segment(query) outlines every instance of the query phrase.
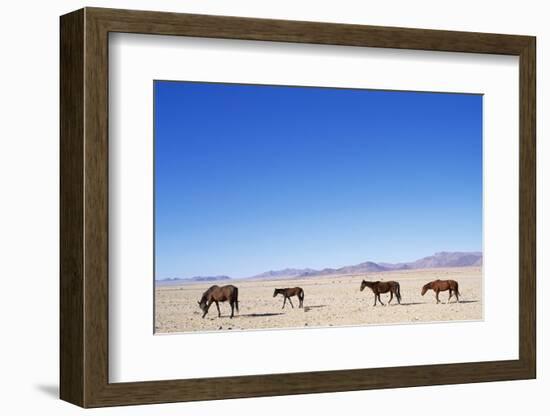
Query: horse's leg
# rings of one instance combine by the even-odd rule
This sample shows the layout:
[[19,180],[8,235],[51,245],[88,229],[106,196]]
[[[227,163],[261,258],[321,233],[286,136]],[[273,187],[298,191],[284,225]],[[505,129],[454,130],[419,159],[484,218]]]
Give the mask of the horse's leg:
[[380,293],[377,294],[378,300],[383,307],[384,305],[385,304],[381,301],[380,294]]
[[390,291],[390,298],[388,302],[388,306],[390,304],[393,298],[393,291]]
[[203,313],[202,319],[203,318],[204,318],[208,312],[210,307],[212,303],[212,302],[213,301],[209,300],[206,305],[206,307]]
[[446,303],[450,303],[453,291],[452,289],[449,289],[449,293],[448,302]]
[[438,304],[440,303],[439,294],[439,289],[437,289],[435,290],[436,296],[437,303],[436,301],[437,305]]
[[457,304],[458,303],[460,302],[459,297],[458,289],[455,289],[454,292],[455,296],[457,300]]
[[219,306],[219,302],[217,301],[216,301],[215,302],[217,309],[218,313],[218,317],[221,317],[221,314]]
[[377,296],[375,292],[374,295],[374,305],[372,306],[376,306],[377,302]]
[[292,305],[291,299],[292,298],[288,297],[288,300],[292,307],[293,308],[294,308],[293,303]]
[[231,319],[232,319],[234,315],[234,302],[230,302],[231,310],[230,320]]
[[284,300],[283,304],[282,309],[284,309],[286,302],[286,298],[287,300],[286,296],[284,296]]

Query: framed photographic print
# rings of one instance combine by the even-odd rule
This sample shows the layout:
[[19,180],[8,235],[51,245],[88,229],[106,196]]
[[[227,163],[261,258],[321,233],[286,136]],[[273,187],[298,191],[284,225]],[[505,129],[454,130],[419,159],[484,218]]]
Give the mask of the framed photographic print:
[[311,393],[535,378],[536,373],[535,178],[535,37],[90,8],[61,16],[61,391],[61,399],[87,407]]

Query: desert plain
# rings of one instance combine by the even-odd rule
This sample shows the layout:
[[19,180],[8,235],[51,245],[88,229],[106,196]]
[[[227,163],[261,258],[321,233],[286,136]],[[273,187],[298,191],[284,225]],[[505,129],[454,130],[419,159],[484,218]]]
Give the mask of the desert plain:
[[[445,268],[387,271],[376,273],[281,279],[264,280],[248,279],[217,282],[187,283],[155,286],[155,334],[214,331],[353,326],[427,322],[483,320],[482,267],[451,267]],[[239,311],[231,320],[229,302],[220,303],[221,315],[219,319],[214,303],[204,319],[197,303],[204,291],[214,284],[222,285],[233,284],[239,288]],[[373,306],[375,297],[368,287],[361,293],[360,286],[362,279],[373,281],[385,281],[394,280],[400,282],[402,299],[399,306],[395,297],[389,306],[389,293],[380,295],[384,305]],[[435,279],[458,281],[461,295],[459,304],[454,297],[448,302],[448,292],[442,292],[440,296],[441,304],[436,304],[434,291],[429,291],[421,297],[421,289],[424,284]],[[298,308],[299,303],[297,297],[292,297],[293,309],[288,302],[283,310],[283,296],[273,297],[274,288],[302,286],[305,295],[303,308]]]

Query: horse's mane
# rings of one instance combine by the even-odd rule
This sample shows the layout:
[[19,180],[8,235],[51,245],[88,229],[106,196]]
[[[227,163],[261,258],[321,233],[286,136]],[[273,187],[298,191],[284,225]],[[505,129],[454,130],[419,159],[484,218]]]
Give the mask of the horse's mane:
[[214,290],[219,287],[217,285],[213,285],[215,286],[212,286],[204,292],[201,298],[201,302],[206,301],[207,301],[208,295]]

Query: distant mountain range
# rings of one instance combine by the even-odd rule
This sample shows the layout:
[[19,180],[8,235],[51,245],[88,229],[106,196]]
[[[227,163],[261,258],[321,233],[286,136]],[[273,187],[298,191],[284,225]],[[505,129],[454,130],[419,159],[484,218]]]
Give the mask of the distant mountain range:
[[220,275],[216,276],[196,276],[188,278],[168,278],[160,280],[160,281],[168,283],[171,282],[201,282],[218,281],[229,280],[232,278],[231,277],[223,275]]
[[293,277],[308,277],[339,274],[355,274],[390,271],[395,270],[421,269],[432,268],[459,267],[478,266],[482,266],[482,253],[478,252],[438,252],[431,256],[425,257],[412,262],[394,263],[377,263],[370,261],[363,262],[355,265],[345,266],[338,268],[326,268],[318,270],[308,268],[304,269],[293,269],[289,268],[280,270],[266,272],[250,277],[250,279],[284,278]]
[[[411,270],[416,269],[439,268],[457,267],[482,266],[482,252],[438,252],[431,256],[425,257],[412,262],[392,263],[377,263],[370,261],[363,262],[355,265],[345,266],[338,268],[326,268],[319,270],[308,268],[299,269],[297,268],[287,268],[279,270],[271,270],[246,278],[259,280],[293,278],[301,278],[339,274],[355,274],[381,272],[396,270]],[[197,276],[189,278],[174,278],[161,280],[163,282],[204,282],[230,280],[229,276],[222,275],[220,276]]]

